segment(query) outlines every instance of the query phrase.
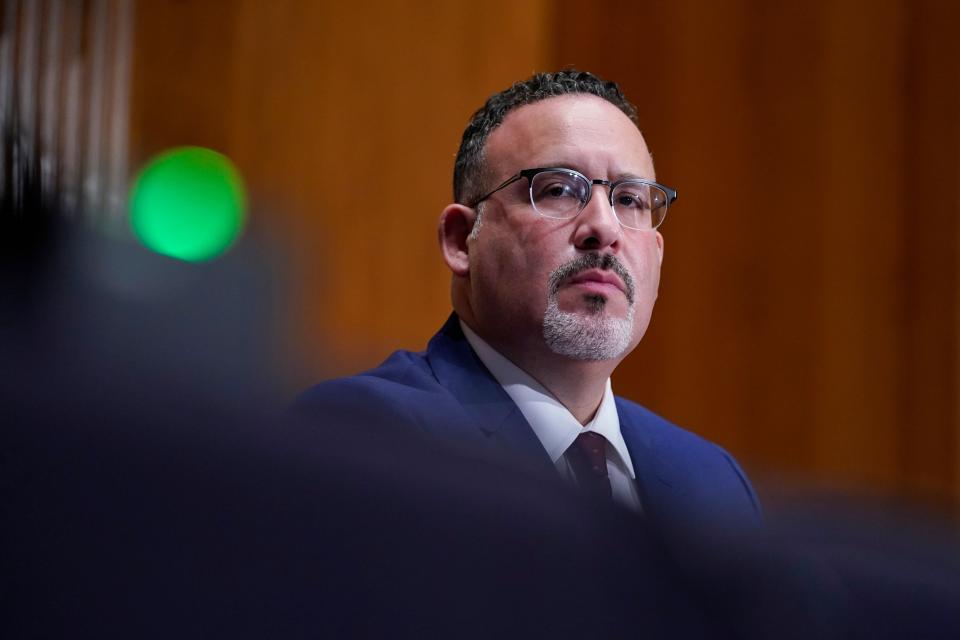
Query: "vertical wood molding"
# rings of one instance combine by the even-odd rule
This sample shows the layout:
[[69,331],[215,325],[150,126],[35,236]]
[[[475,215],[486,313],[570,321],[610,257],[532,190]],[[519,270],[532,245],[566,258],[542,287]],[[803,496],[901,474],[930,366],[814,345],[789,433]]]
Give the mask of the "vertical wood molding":
[[124,228],[128,171],[126,160],[128,122],[127,118],[132,0],[6,0],[0,47],[0,126],[4,139],[0,176],[0,199],[10,202],[12,211],[24,211],[24,193],[37,193],[44,206],[58,209],[65,216],[83,215],[86,219],[112,232]]

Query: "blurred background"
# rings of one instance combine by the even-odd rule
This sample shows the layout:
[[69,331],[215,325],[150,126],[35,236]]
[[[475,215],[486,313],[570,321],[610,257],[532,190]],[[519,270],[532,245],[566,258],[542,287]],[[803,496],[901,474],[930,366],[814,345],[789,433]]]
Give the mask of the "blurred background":
[[[960,226],[960,4],[948,0],[654,1],[491,0],[487,2],[244,0],[3,0],[0,52],[0,115],[5,142],[0,167],[0,197],[15,212],[31,183],[64,219],[136,248],[138,242],[191,264],[198,272],[238,256],[253,236],[269,238],[285,297],[256,296],[278,320],[271,330],[287,396],[318,380],[374,366],[395,348],[420,349],[449,314],[449,278],[436,249],[435,223],[450,196],[453,160],[465,122],[487,96],[532,73],[573,65],[619,82],[635,104],[661,180],[681,194],[663,227],[666,252],[659,302],[647,337],[615,375],[614,389],[733,451],[768,497],[795,483],[866,494],[902,496],[950,508],[960,499]],[[176,254],[130,216],[159,154],[185,146],[214,150],[212,170],[227,183],[226,227],[208,252]],[[133,273],[112,291],[151,295]]]

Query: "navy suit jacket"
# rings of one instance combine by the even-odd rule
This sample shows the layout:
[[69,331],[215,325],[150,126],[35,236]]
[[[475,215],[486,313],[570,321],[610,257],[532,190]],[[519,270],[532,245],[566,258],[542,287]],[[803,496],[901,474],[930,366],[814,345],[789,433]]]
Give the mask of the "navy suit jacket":
[[[515,403],[480,361],[463,334],[456,314],[452,314],[441,330],[431,339],[425,352],[396,351],[381,366],[355,376],[328,381],[310,388],[299,397],[294,411],[311,419],[385,428],[388,434],[413,434],[450,445],[468,455],[485,454],[559,477],[548,455]],[[663,523],[699,521],[712,524],[722,522],[739,527],[760,522],[760,507],[749,481],[732,456],[718,446],[672,424],[636,403],[616,396],[620,425],[637,477],[638,490],[646,517]]]

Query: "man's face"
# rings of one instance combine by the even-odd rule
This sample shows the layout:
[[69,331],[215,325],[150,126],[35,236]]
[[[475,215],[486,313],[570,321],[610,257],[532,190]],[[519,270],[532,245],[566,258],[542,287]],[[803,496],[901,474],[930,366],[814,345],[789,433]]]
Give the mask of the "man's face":
[[[490,341],[511,350],[545,346],[555,353],[585,360],[619,360],[635,347],[646,330],[657,294],[663,243],[659,232],[631,230],[620,226],[610,205],[608,186],[594,185],[592,198],[576,218],[559,220],[542,217],[531,206],[526,178],[489,197],[483,206],[482,226],[470,243],[469,260],[470,297],[478,332]],[[593,95],[570,95],[548,99],[513,110],[487,140],[484,158],[493,186],[526,168],[558,167],[575,169],[591,179],[617,180],[626,177],[655,179],[652,162],[643,137],[631,121],[617,107]]]

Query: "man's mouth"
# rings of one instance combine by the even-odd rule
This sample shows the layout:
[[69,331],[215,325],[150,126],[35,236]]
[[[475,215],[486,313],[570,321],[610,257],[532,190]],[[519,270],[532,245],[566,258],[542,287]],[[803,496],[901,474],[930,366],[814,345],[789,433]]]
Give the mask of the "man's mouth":
[[585,291],[588,295],[606,298],[619,292],[626,296],[628,303],[632,305],[634,301],[634,286],[632,276],[616,255],[595,253],[581,255],[555,269],[550,278],[550,287],[551,295],[556,295],[562,286],[575,286]]
[[626,295],[627,289],[621,278],[611,271],[606,271],[598,269],[590,269],[579,272],[568,280],[569,285],[577,286],[591,293],[608,296],[619,292]]

